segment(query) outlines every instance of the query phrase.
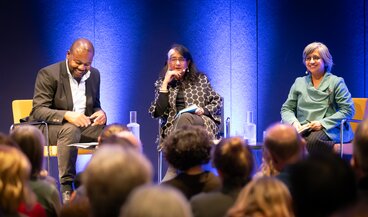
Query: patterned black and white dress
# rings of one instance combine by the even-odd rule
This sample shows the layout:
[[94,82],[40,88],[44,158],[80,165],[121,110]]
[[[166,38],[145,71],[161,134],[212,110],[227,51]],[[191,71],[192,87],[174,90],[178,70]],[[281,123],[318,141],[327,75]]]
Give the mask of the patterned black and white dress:
[[[187,107],[194,104],[207,110],[209,115],[200,115],[204,121],[205,128],[210,134],[214,138],[218,133],[221,122],[221,117],[222,99],[220,95],[213,90],[208,79],[206,75],[202,74],[199,74],[198,80],[191,84],[186,84],[184,88],[183,88],[185,107]],[[163,81],[162,77],[155,82],[155,99],[150,105],[149,112],[153,118],[161,118],[162,122],[160,136],[164,138],[171,133],[174,129],[174,122],[176,114],[177,114],[176,101],[180,86],[177,82],[170,83],[168,86],[168,96],[169,104],[164,114],[160,116],[156,116],[155,113],[157,106],[157,101],[159,97],[160,92],[159,91],[161,87]]]

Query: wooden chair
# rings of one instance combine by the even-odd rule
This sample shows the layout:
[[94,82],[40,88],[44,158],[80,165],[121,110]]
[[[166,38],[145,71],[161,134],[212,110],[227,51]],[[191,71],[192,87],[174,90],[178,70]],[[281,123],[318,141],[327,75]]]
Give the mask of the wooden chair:
[[344,143],[343,142],[343,135],[344,125],[346,122],[349,123],[352,128],[352,129],[354,133],[358,125],[363,119],[368,118],[368,98],[353,98],[354,105],[355,109],[355,114],[352,119],[345,119],[341,121],[340,130],[340,153],[342,158],[344,154],[345,155],[352,155],[353,151],[353,147],[352,142]]

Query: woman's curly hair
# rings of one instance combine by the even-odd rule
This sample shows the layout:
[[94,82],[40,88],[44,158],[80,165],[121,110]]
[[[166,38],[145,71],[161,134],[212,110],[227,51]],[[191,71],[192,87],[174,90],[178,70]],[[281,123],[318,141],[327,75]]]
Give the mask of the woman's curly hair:
[[195,166],[196,166],[208,163],[210,159],[210,155],[212,144],[213,144],[207,131],[203,127],[197,126],[193,126],[189,125],[181,128],[175,131],[164,140],[163,145],[163,152],[167,161],[175,168],[182,171],[185,171]]

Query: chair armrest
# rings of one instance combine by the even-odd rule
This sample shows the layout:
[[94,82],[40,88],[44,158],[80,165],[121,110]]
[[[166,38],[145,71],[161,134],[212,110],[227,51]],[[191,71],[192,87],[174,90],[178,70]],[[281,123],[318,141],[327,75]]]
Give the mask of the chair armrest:
[[30,122],[24,122],[13,124],[10,126],[10,132],[16,128],[17,126],[26,125],[45,125],[47,128],[48,124],[46,121],[32,121]]

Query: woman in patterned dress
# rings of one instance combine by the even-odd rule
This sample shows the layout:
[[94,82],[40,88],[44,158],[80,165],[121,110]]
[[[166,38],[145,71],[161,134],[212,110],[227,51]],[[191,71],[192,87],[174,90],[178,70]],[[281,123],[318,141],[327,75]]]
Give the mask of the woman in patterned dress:
[[[160,118],[162,122],[160,135],[163,139],[176,129],[178,129],[185,125],[197,125],[205,127],[205,128],[212,138],[215,138],[219,130],[219,126],[221,122],[221,114],[222,100],[220,95],[213,90],[206,75],[198,71],[191,55],[188,49],[182,45],[174,44],[168,52],[167,60],[158,80],[155,83],[155,98],[150,107],[149,111],[153,118]],[[191,112],[182,113],[178,115],[178,112],[194,104],[197,107]]]

